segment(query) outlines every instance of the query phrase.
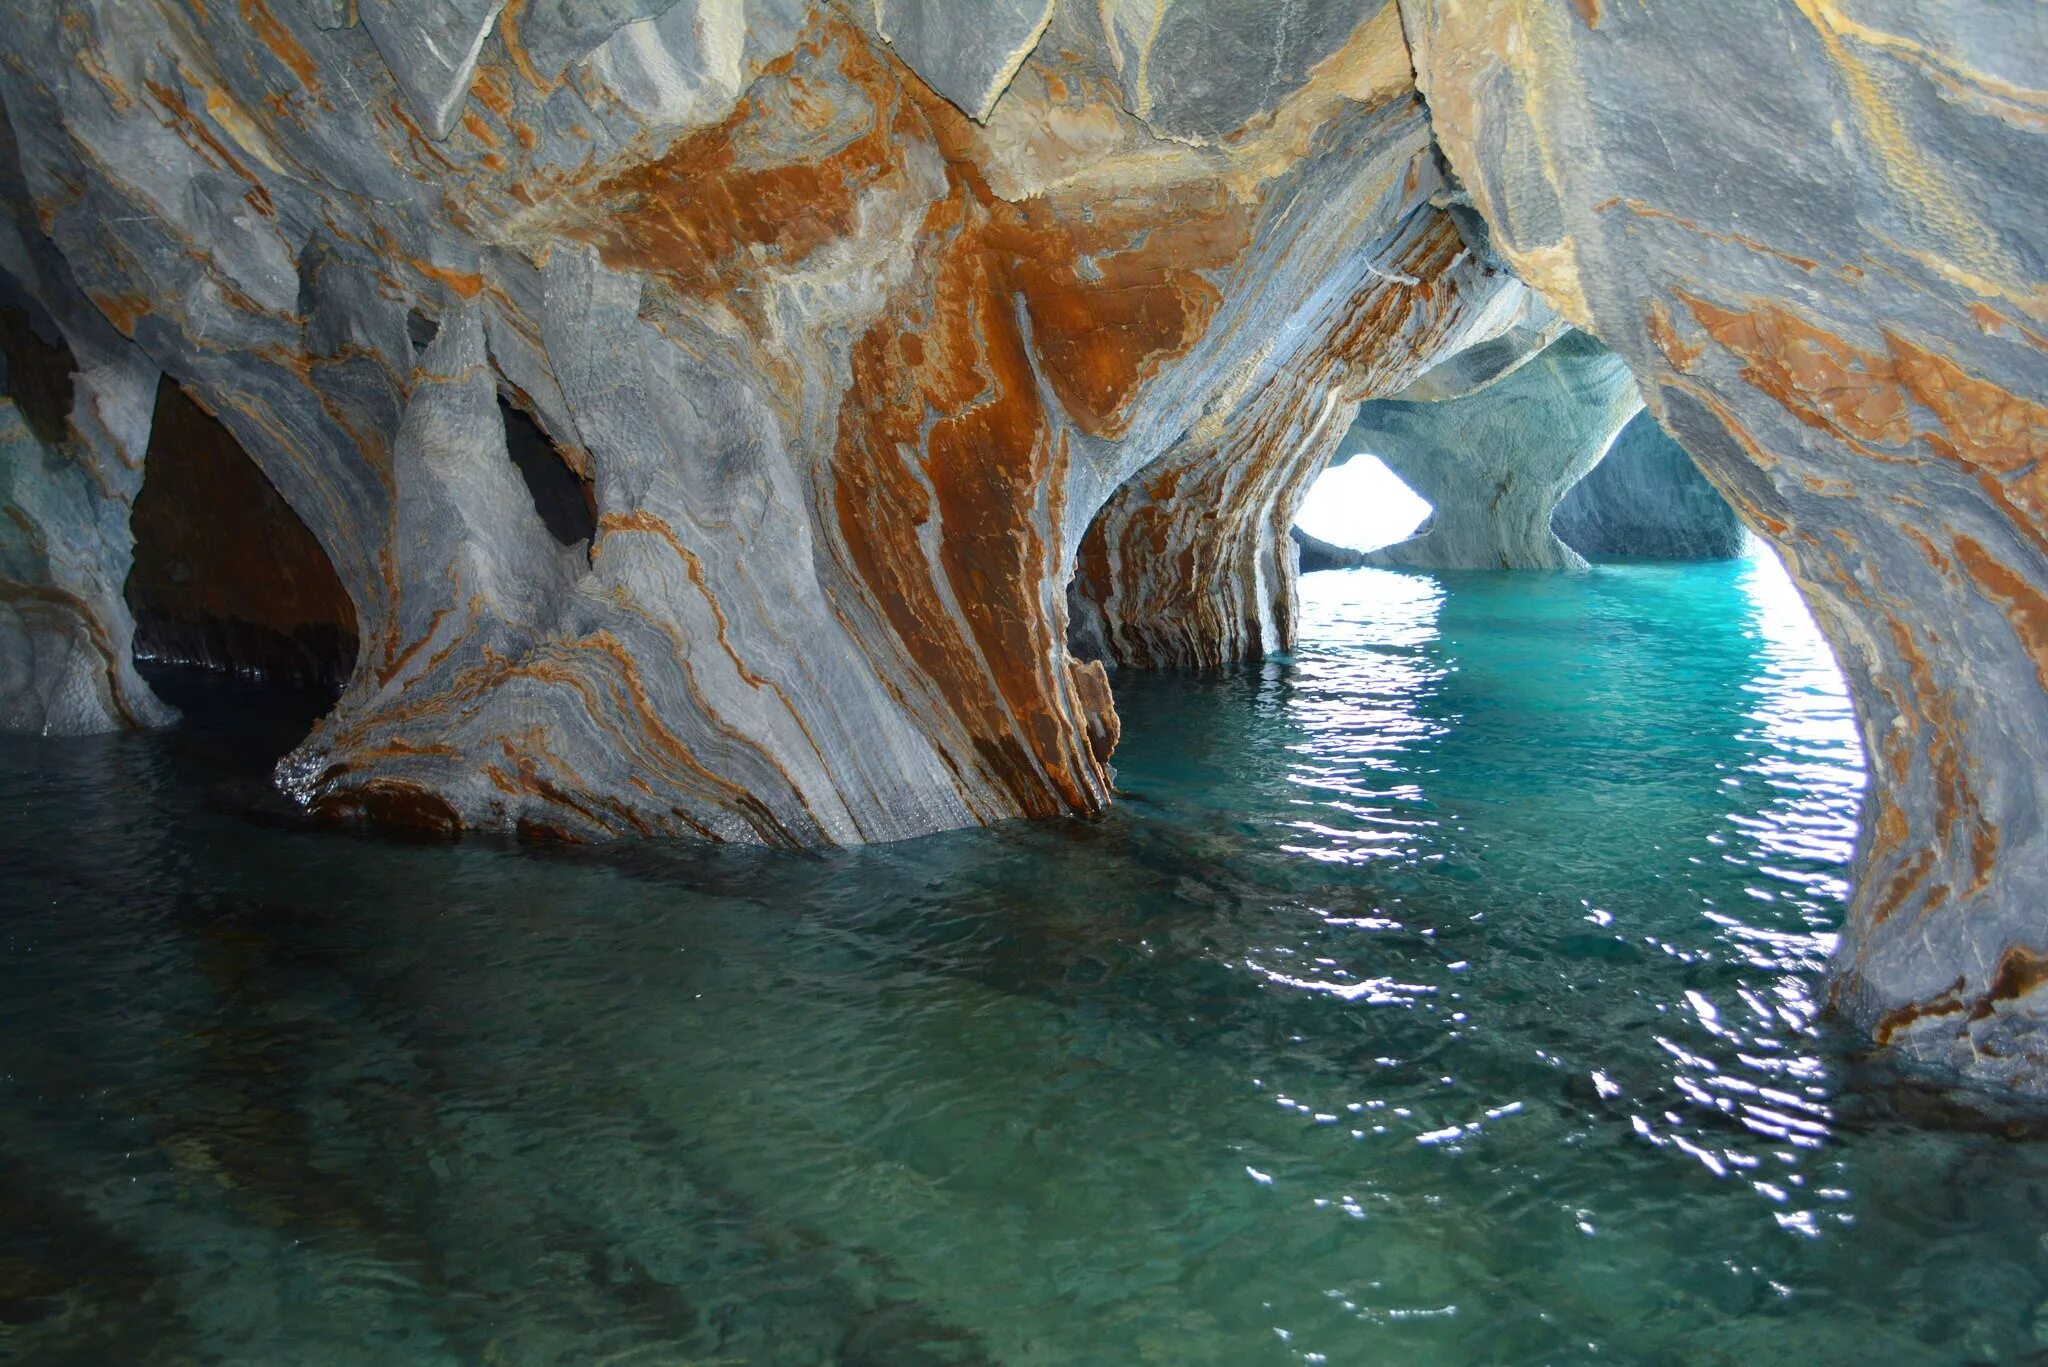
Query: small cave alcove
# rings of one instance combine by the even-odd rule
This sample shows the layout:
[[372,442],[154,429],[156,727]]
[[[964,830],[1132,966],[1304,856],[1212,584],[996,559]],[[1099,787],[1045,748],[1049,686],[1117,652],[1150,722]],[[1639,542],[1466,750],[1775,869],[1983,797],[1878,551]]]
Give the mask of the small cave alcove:
[[136,552],[124,595],[135,620],[134,651],[139,665],[197,667],[313,696],[324,706],[336,698],[354,669],[359,647],[352,601],[318,541],[226,428],[167,376],[159,389],[142,487],[131,520]]
[[564,547],[593,541],[597,520],[594,484],[525,410],[509,402],[501,395],[499,405],[504,425],[508,455],[523,478],[535,508],[552,537]]
[[61,335],[41,310],[8,301],[0,304],[0,353],[5,363],[4,387],[6,394],[16,402],[31,430],[45,445],[54,447],[66,440],[76,361]]

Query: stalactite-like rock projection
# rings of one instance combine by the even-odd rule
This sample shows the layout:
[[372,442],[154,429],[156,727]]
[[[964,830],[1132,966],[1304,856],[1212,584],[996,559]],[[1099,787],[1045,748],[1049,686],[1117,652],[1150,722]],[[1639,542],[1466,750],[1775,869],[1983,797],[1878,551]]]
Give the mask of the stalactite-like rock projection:
[[1417,536],[1369,554],[1369,564],[1438,568],[1543,569],[1584,568],[1586,561],[1551,531],[1551,516],[1568,489],[1592,469],[1641,403],[1633,377],[1621,359],[1584,333],[1570,332],[1535,356],[1473,392],[1431,403],[1389,398],[1362,406],[1345,442],[1348,449],[1373,453],[1433,507],[1431,520]]
[[1735,511],[1699,471],[1685,451],[1660,428],[1647,409],[1629,421],[1593,469],[1571,488],[1552,516],[1551,528],[1558,538],[1583,556],[1685,560],[1730,559],[1743,553],[1747,536]]
[[60,736],[166,724],[176,716],[135,672],[130,642],[134,624],[121,594],[133,551],[128,519],[138,490],[158,380],[156,366],[76,289],[65,261],[39,231],[15,167],[11,140],[0,137],[0,274],[0,340],[5,346],[7,396],[0,396],[0,729]]
[[68,347],[71,399],[61,431],[17,402],[0,414],[0,725],[74,731],[168,719],[129,664],[129,522],[161,375],[215,415],[318,544],[350,601],[360,653],[337,709],[279,770],[286,788],[323,813],[584,838],[667,833],[801,846],[1101,808],[1116,725],[1103,669],[1068,652],[1068,633],[1125,663],[1207,663],[1286,649],[1293,629],[1292,508],[1366,399],[1459,402],[1555,337],[1553,310],[1621,355],[1665,426],[1804,581],[1852,677],[1873,762],[1872,799],[1839,1001],[1879,1039],[1993,1075],[2036,1081],[2048,940],[2033,898],[2048,872],[2048,509],[2034,484],[2044,437],[2043,32],[2025,5],[1741,0],[1710,6],[1469,0],[1001,0],[974,26],[930,0],[303,0],[3,0],[0,266],[31,332]]
[[[2048,219],[2047,34],[2036,6],[1794,3],[1540,5],[1507,0],[1406,0],[1403,14],[1438,139],[1515,272],[1628,359],[1662,423],[1795,572],[1849,675],[1871,768],[1857,885],[1839,952],[1837,1006],[1881,1043],[1986,1076],[2048,1088],[2048,928],[2040,893],[2048,883],[2048,508],[2040,462],[2048,450]],[[1752,95],[1765,90],[1772,115],[1759,119]]]

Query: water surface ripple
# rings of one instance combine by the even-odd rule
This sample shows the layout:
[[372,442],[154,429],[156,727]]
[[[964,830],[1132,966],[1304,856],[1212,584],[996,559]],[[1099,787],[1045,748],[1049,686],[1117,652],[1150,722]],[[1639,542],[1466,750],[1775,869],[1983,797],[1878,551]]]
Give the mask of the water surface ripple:
[[598,1363],[1931,1362],[2022,1359],[2048,1341],[2048,1154],[2023,1117],[1984,1115],[1857,1057],[1821,1013],[1862,776],[1842,686],[1780,570],[1745,562],[1548,576],[1313,575],[1298,658],[1223,674],[1121,677],[1123,803],[1103,821],[1013,826],[826,856],[654,847],[562,852],[424,845],[306,830],[267,794],[261,773],[293,733],[240,696],[192,695],[193,721],[162,737],[0,745],[0,1354],[38,1362]]

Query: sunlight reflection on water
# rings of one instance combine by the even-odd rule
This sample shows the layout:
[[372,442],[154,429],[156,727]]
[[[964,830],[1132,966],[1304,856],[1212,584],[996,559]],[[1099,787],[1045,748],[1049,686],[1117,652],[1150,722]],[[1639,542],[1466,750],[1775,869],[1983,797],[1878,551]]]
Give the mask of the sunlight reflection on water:
[[1863,775],[1842,685],[1780,569],[1767,561],[1701,566],[1607,565],[1585,575],[1311,575],[1297,658],[1211,674],[1120,674],[1119,805],[1100,821],[1028,823],[822,856],[638,845],[587,851],[415,846],[306,829],[278,810],[262,776],[290,735],[251,734],[253,709],[194,700],[185,730],[53,747],[0,741],[0,870],[8,953],[0,956],[0,1355],[87,1361],[988,1363],[2016,1360],[2035,1350],[2048,1288],[2048,1148],[1938,1108],[1833,1037],[1820,1013]]

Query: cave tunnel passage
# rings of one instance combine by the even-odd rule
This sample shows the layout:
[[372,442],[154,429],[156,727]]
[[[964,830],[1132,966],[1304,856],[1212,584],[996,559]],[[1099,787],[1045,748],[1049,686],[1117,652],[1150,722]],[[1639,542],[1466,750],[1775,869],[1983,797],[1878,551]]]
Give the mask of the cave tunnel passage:
[[[1706,886],[1703,859],[1742,867],[1738,897],[1772,909],[1761,920],[1730,912],[1737,938],[1799,932],[1815,965],[1825,960],[1848,896],[1867,766],[1846,678],[1798,584],[1770,544],[1749,534],[1688,458],[1645,414],[1637,440],[1656,459],[1619,462],[1599,501],[1579,519],[1594,560],[1584,572],[1437,570],[1361,565],[1358,553],[1401,541],[1432,509],[1371,454],[1341,458],[1320,476],[1297,512],[1303,568],[1348,571],[1304,574],[1289,690],[1307,738],[1300,781],[1313,802],[1338,792],[1333,811],[1377,816],[1318,857],[1327,861],[1421,857],[1449,829],[1500,842],[1487,857],[1517,859],[1608,840],[1617,871],[1634,858],[1672,865],[1658,877]],[[1531,873],[1529,892],[1583,876],[1576,864]],[[1130,676],[1118,676],[1119,703],[1138,707]],[[1558,841],[1573,821],[1583,821],[1583,836]],[[1342,827],[1333,815],[1320,822],[1325,835]]]
[[231,434],[178,384],[166,376],[160,383],[142,487],[131,517],[136,551],[124,594],[135,620],[134,653],[139,664],[195,667],[310,695],[323,707],[333,702],[353,671],[359,648],[352,601],[318,541]]
[[505,429],[508,454],[524,480],[535,509],[553,538],[564,547],[591,542],[596,532],[596,508],[593,482],[575,469],[564,454],[531,416],[501,396],[498,400]]

